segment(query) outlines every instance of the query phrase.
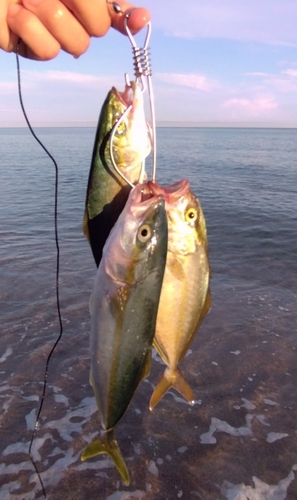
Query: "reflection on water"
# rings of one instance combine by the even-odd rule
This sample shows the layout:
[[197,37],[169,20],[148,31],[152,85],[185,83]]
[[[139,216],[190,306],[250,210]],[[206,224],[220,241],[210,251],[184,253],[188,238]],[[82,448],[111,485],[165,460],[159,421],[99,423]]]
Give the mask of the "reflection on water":
[[[43,477],[49,499],[58,500],[95,498],[113,500],[147,499],[258,500],[295,500],[297,496],[297,462],[296,405],[297,377],[296,346],[297,324],[296,302],[297,264],[295,163],[297,131],[196,129],[192,130],[158,129],[159,181],[166,184],[187,176],[204,207],[209,232],[213,305],[181,366],[195,394],[195,404],[192,408],[172,389],[151,413],[148,409],[149,398],[165,367],[155,352],[150,376],[140,386],[128,410],[115,431],[131,476],[131,485],[125,488],[110,460],[104,456],[80,463],[80,453],[98,432],[100,426],[92,390],[89,384],[89,320],[88,303],[95,270],[90,250],[82,235],[81,222],[94,131],[90,129],[40,130],[40,136],[57,158],[60,169],[59,201],[59,227],[61,254],[61,307],[65,333],[50,363],[47,394],[33,453]],[[1,427],[0,499],[27,500],[42,498],[40,486],[28,457],[28,449],[41,391],[46,358],[58,334],[55,291],[55,248],[53,224],[53,168],[26,131],[10,131],[0,138],[1,178],[0,184],[1,280],[0,396],[2,408]]]

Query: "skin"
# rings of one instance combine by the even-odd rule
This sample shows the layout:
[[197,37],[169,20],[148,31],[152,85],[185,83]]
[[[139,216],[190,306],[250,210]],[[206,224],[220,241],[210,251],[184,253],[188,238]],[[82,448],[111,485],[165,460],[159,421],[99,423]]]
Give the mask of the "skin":
[[21,37],[20,54],[25,57],[37,60],[50,60],[57,56],[61,49],[76,57],[80,56],[88,49],[91,37],[103,37],[111,26],[125,35],[124,22],[124,13],[132,9],[128,24],[130,30],[134,34],[141,30],[150,20],[150,13],[144,8],[136,8],[124,0],[117,0],[122,12],[116,13],[110,4],[103,0],[0,0],[0,48],[7,52],[15,52],[18,40]]

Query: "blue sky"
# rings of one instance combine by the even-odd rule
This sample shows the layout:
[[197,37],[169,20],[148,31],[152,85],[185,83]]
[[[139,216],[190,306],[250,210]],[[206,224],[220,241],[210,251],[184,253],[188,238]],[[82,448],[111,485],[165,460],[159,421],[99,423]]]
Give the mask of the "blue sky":
[[[157,122],[193,122],[203,125],[242,125],[297,126],[297,0],[186,0],[144,0],[139,5],[147,7],[152,13],[152,37],[150,41]],[[25,106],[33,125],[95,125],[105,95],[114,84],[122,91],[124,84],[124,72],[133,76],[130,40],[111,30],[105,38],[93,40],[87,53],[77,59],[62,52],[54,61],[42,62],[21,60],[22,87]],[[24,124],[18,100],[15,56],[0,51],[0,126],[20,126]],[[136,39],[140,46],[144,37],[143,32]]]

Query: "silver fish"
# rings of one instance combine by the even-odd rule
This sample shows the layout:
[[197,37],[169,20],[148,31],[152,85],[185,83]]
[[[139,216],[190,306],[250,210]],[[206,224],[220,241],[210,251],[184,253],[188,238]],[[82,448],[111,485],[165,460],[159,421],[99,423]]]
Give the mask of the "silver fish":
[[178,366],[179,362],[183,359],[203,319],[210,308],[211,300],[209,285],[210,279],[210,268],[208,256],[208,249],[206,225],[202,209],[198,200],[191,190],[187,180],[183,180],[173,185],[163,188],[156,183],[147,183],[154,195],[160,194],[164,196],[168,223],[168,246],[167,259],[158,312],[154,345],[167,367],[161,379],[154,390],[150,402],[150,410],[154,407],[170,387],[175,387],[190,403],[194,400],[193,393]]
[[102,435],[93,441],[82,454],[82,460],[104,453],[109,453],[125,483],[129,485],[129,474],[114,435],[114,429],[126,410],[140,381],[148,375],[150,369],[151,349],[155,328],[158,307],[166,261],[168,235],[164,198],[160,195],[151,195],[145,184],[138,184],[131,192],[124,209],[109,236],[103,251],[103,256],[98,269],[94,285],[91,303],[91,370],[90,381],[96,397],[99,414],[103,430]]

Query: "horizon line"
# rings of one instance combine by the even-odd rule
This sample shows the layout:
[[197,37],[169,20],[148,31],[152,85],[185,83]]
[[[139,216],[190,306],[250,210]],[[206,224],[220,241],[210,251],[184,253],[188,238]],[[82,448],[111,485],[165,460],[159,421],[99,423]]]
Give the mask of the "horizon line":
[[[297,129],[297,122],[257,122],[239,121],[235,122],[221,121],[196,121],[174,120],[161,120],[156,122],[156,127],[159,128],[274,128]],[[43,122],[39,121],[32,123],[32,127],[57,128],[97,128],[97,122],[92,120],[93,121],[71,121],[57,122],[47,121]],[[0,128],[27,128],[28,126],[25,121],[17,121],[6,124],[0,122]]]

